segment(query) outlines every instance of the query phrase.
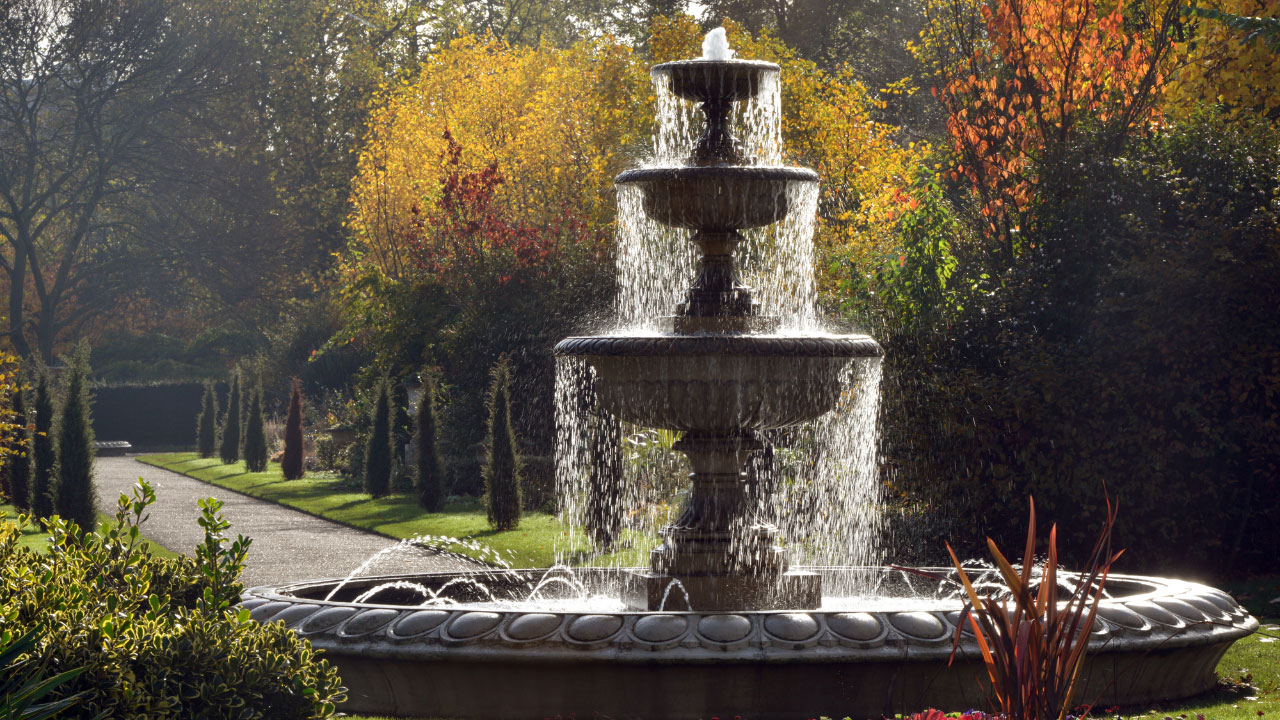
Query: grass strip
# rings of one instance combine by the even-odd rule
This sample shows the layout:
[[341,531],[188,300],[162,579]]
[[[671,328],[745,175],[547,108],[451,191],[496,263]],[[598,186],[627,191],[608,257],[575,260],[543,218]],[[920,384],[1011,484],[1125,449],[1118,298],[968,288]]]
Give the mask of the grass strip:
[[224,465],[216,458],[205,459],[189,452],[138,456],[139,461],[249,496],[286,506],[321,518],[395,539],[404,539],[422,535],[452,538],[463,542],[448,549],[484,562],[492,561],[491,551],[514,567],[547,567],[566,557],[579,564],[640,564],[648,546],[641,542],[619,554],[595,555],[589,552],[589,544],[579,532],[569,532],[552,514],[525,511],[518,528],[501,532],[490,529],[482,502],[474,499],[450,501],[441,513],[428,513],[419,506],[413,496],[401,493],[374,499],[346,478],[310,475],[298,480],[285,480],[278,464],[272,463],[261,473],[249,473],[242,462]]
[[[33,520],[24,526],[17,546],[40,552],[47,552],[49,543],[49,535],[38,522]],[[173,558],[179,555],[175,552],[144,536],[142,540],[143,546],[147,547],[154,556],[165,558]],[[14,506],[10,504],[0,503],[0,522],[15,524],[20,511]],[[105,525],[114,524],[114,518],[98,511],[97,516],[100,531],[106,533]]]

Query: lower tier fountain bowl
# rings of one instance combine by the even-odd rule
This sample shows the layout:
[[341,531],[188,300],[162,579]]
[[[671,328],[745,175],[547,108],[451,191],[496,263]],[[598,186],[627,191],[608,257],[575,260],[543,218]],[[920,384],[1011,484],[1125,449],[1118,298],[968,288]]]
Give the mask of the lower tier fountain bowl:
[[[336,664],[349,693],[346,712],[457,718],[536,718],[558,716],[671,719],[720,717],[769,718],[842,717],[877,718],[934,707],[956,711],[985,706],[984,674],[972,636],[964,633],[956,662],[947,666],[961,604],[950,585],[890,568],[816,568],[834,586],[856,572],[875,578],[875,597],[827,598],[818,610],[751,612],[630,612],[615,597],[622,569],[580,569],[567,576],[543,570],[489,571],[317,581],[247,590],[241,603],[258,622],[284,622]],[[1199,694],[1216,685],[1215,667],[1232,642],[1254,631],[1259,623],[1225,593],[1200,584],[1158,577],[1110,576],[1085,663],[1080,701],[1107,706],[1141,704]]]

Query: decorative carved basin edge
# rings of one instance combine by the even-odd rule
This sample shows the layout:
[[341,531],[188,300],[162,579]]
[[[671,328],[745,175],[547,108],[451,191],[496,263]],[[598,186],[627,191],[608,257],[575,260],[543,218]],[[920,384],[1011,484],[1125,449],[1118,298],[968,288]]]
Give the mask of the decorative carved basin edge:
[[[655,662],[655,650],[671,662],[867,662],[889,660],[945,660],[950,653],[959,604],[942,600],[936,609],[919,609],[917,600],[907,600],[914,609],[865,611],[843,610],[744,612],[567,612],[533,608],[514,610],[472,605],[419,607],[312,600],[299,594],[321,591],[338,580],[297,583],[278,588],[256,587],[244,592],[241,604],[257,622],[281,621],[322,650],[373,657],[412,660],[499,656],[511,662],[578,661],[597,658],[620,662]],[[1149,651],[1226,643],[1254,632],[1259,623],[1228,595],[1214,588],[1182,580],[1140,576],[1114,576],[1108,581],[1146,589],[1133,595],[1103,601],[1090,645],[1090,654]],[[468,575],[493,576],[490,572],[390,576],[360,579],[360,583],[445,579]],[[967,631],[962,637],[960,656],[978,658],[977,646]]]
[[864,335],[826,336],[754,336],[732,335],[671,335],[625,336],[606,335],[602,336],[569,337],[556,344],[554,351],[555,356],[773,356],[802,358],[811,357],[878,357],[884,355],[881,346],[871,337]]

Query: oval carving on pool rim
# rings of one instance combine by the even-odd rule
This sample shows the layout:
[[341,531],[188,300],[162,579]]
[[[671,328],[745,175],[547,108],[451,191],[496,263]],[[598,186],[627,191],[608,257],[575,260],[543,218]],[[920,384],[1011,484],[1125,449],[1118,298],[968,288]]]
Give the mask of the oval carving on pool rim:
[[862,612],[840,613],[832,615],[827,618],[827,626],[838,635],[853,640],[866,642],[874,640],[882,634],[883,628],[879,620],[873,614]]
[[500,614],[489,612],[466,612],[456,617],[448,627],[448,634],[453,637],[461,639],[467,639],[479,636],[491,630],[498,625],[502,618]]
[[1204,612],[1192,605],[1182,600],[1174,598],[1156,598],[1152,601],[1164,609],[1169,611],[1189,622],[1194,623],[1198,623],[1208,619]]
[[781,613],[767,616],[764,622],[764,626],[768,633],[780,639],[797,642],[807,640],[816,635],[819,629],[818,623],[811,615],[803,613]]
[[426,610],[413,613],[398,622],[391,630],[391,634],[397,637],[413,637],[430,631],[448,619],[450,613],[442,610]]
[[608,615],[597,615],[583,615],[574,620],[569,627],[568,634],[572,639],[582,642],[593,642],[605,639],[615,634],[623,626],[623,620],[620,616]]
[[659,643],[673,640],[687,631],[688,627],[688,620],[682,616],[670,615],[647,615],[636,621],[633,631],[638,639],[648,642]]
[[561,624],[562,616],[544,613],[530,613],[517,616],[507,627],[506,633],[511,638],[517,640],[531,640],[543,637],[555,631]]
[[303,621],[317,610],[321,606],[312,604],[302,604],[289,607],[271,617],[271,622],[280,621],[291,627]]
[[341,631],[343,635],[352,636],[367,634],[379,629],[386,625],[399,615],[401,611],[385,608],[375,608],[359,613],[345,624]]
[[921,639],[934,640],[942,638],[947,634],[945,624],[933,614],[921,611],[910,611],[891,614],[889,618],[890,624],[899,631],[909,636]]
[[729,614],[709,615],[702,618],[698,626],[698,632],[705,638],[714,642],[729,643],[741,640],[747,636],[751,629],[751,623],[747,618],[741,615]]
[[1164,625],[1178,627],[1185,624],[1176,615],[1151,601],[1140,600],[1125,603],[1127,607],[1148,619]]
[[302,623],[300,630],[305,633],[321,632],[333,628],[348,619],[356,612],[356,608],[346,607],[329,607],[315,613]]

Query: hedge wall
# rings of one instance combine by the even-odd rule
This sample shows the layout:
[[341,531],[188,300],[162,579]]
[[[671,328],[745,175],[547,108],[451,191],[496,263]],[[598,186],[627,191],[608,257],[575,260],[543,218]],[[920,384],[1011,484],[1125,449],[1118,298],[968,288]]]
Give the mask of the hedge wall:
[[[135,386],[96,387],[92,390],[93,398],[92,418],[96,439],[100,441],[128,441],[138,451],[195,447],[196,420],[201,408],[203,383],[183,383]],[[226,384],[219,384],[217,390],[221,402],[225,403]]]

